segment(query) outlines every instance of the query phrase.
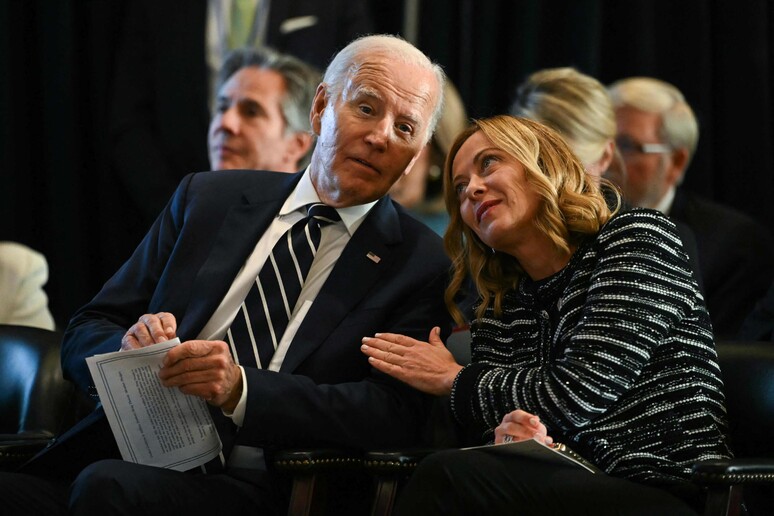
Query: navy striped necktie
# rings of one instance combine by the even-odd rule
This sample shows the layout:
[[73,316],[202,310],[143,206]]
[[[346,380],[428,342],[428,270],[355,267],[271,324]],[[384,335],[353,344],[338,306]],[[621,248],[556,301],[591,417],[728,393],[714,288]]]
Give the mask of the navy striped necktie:
[[320,243],[321,227],[341,220],[335,209],[324,204],[318,203],[307,205],[307,216],[294,224],[276,243],[239,309],[226,335],[236,362],[242,366],[267,368],[287,326]]

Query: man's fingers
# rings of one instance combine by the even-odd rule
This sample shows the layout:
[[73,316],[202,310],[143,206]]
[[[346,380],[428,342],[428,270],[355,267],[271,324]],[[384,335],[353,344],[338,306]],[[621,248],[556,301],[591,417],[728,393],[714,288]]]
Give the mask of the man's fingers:
[[173,339],[176,335],[176,331],[177,327],[176,323],[176,319],[172,313],[166,312],[160,312],[156,314],[161,324],[167,340]]
[[169,367],[183,360],[195,358],[203,356],[208,353],[204,352],[205,347],[200,345],[199,342],[193,341],[188,341],[172,348],[168,351],[163,363],[164,368]]
[[134,325],[130,328],[128,333],[132,333],[137,340],[140,346],[147,346],[153,344],[167,341],[175,337],[177,326],[175,316],[168,312],[160,312],[156,314],[143,314]]
[[121,341],[121,350],[127,351],[128,350],[136,349],[141,347],[139,342],[135,336],[131,332],[127,332],[123,337]]
[[195,359],[207,357],[211,357],[214,361],[212,364],[213,367],[221,366],[222,367],[229,365],[231,358],[226,343],[222,341],[213,341],[195,340],[185,342],[172,348],[168,351],[163,363],[164,368],[173,366],[179,362],[188,359]]

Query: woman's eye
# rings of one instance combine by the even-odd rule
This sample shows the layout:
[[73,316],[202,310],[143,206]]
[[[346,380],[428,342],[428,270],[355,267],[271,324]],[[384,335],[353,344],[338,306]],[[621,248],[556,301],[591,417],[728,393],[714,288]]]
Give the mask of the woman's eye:
[[457,183],[455,186],[455,190],[458,196],[462,194],[466,191],[467,185],[467,183],[466,183],[460,182],[462,183]]
[[482,169],[486,170],[488,168],[495,162],[497,161],[495,157],[493,156],[487,156],[482,159],[481,165]]

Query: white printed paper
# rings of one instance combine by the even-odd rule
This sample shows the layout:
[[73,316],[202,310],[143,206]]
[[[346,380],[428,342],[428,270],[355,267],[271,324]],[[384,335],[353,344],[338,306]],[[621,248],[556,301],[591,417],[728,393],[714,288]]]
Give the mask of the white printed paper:
[[86,359],[99,396],[123,459],[130,462],[184,471],[204,464],[220,453],[221,443],[205,401],[200,398],[184,394],[179,389],[166,387],[161,384],[158,374],[167,351],[181,342],[177,339],[133,350],[96,355]]

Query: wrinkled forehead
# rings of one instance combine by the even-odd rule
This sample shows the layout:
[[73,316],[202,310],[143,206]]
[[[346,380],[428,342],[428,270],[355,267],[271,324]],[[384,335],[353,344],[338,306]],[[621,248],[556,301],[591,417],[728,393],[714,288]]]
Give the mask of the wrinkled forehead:
[[433,110],[438,99],[439,89],[436,78],[432,70],[419,65],[397,60],[384,58],[370,60],[350,67],[342,92],[342,99],[349,100],[359,95],[371,96],[383,101],[392,101],[422,112],[424,117],[428,119]]

